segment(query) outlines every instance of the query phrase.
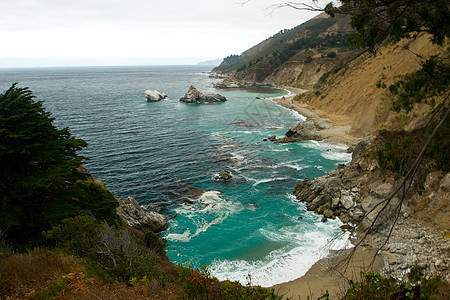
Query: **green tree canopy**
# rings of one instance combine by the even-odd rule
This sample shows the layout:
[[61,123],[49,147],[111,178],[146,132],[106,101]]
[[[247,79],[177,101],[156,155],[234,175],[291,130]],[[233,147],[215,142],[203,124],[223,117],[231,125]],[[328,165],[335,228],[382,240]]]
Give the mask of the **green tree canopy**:
[[332,15],[335,13],[342,13],[351,15],[351,26],[357,30],[352,39],[361,46],[368,47],[372,50],[387,38],[392,40],[397,41],[405,37],[410,37],[422,32],[426,32],[431,34],[433,43],[442,45],[445,39],[450,33],[450,14],[448,1],[444,0],[392,0],[388,1],[370,0],[342,0],[342,7],[334,7],[329,4],[326,10]]
[[27,88],[19,88],[15,82],[4,94],[0,94],[0,229],[6,233],[12,243],[21,245],[38,240],[41,236],[41,232],[62,218],[79,213],[82,209],[90,210],[95,214],[95,209],[91,209],[106,199],[108,204],[102,208],[102,215],[111,215],[115,200],[111,193],[105,189],[93,188],[83,180],[88,176],[79,170],[84,158],[77,153],[88,145],[84,140],[72,137],[68,128],[58,129],[53,124],[54,119],[50,117],[50,113],[45,111],[42,101],[35,102],[31,91]]
[[442,45],[444,41],[450,34],[450,12],[448,0],[340,0],[336,2],[331,2],[324,7],[320,7],[316,0],[312,0],[312,4],[290,1],[273,6],[276,8],[283,7],[289,7],[300,10],[319,11],[325,12],[331,16],[340,15],[347,15],[351,16],[351,24],[355,31],[352,37],[353,42],[362,47],[368,47],[372,52],[376,51],[377,47],[387,39],[397,41],[405,37],[411,37],[419,33],[424,32],[431,34],[433,43]]

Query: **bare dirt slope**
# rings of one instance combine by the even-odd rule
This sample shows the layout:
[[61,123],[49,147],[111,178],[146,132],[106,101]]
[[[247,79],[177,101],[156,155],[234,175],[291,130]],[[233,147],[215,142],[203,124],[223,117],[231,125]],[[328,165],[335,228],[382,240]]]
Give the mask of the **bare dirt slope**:
[[[444,48],[432,45],[427,35],[421,35],[416,40],[404,40],[398,43],[389,45],[383,48],[375,55],[366,53],[353,61],[340,72],[321,86],[317,86],[318,90],[312,91],[303,97],[297,97],[296,103],[305,106],[313,111],[317,110],[333,119],[340,119],[347,120],[347,125],[350,125],[350,133],[357,137],[362,137],[372,135],[378,130],[383,128],[398,129],[408,125],[417,115],[413,112],[408,115],[395,113],[390,110],[391,97],[386,87],[398,80],[399,76],[412,72],[420,68],[420,64],[424,61],[420,56],[427,57],[444,50]],[[427,105],[420,108],[420,110],[429,109]],[[426,115],[423,111],[419,115]]]

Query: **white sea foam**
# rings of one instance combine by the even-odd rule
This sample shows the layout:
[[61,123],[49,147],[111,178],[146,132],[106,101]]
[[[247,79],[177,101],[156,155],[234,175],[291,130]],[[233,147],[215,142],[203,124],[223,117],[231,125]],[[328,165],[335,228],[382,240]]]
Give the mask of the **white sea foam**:
[[263,259],[255,261],[235,260],[218,260],[213,262],[210,267],[212,274],[222,280],[228,279],[233,280],[238,280],[242,283],[247,283],[250,274],[252,284],[268,287],[277,284],[293,280],[304,275],[311,266],[320,259],[328,255],[329,250],[335,250],[347,247],[348,235],[342,237],[336,240],[332,240],[331,234],[326,231],[301,233],[298,228],[294,227],[289,230],[280,231],[279,233],[269,230],[265,232],[270,240],[279,241],[287,240],[292,241],[296,241],[297,246],[291,249],[283,248],[273,251]]
[[191,237],[191,233],[189,229],[188,229],[181,233],[171,233],[166,236],[165,235],[165,239],[172,241],[178,241],[186,243],[190,241]]
[[224,145],[217,148],[218,149],[224,149],[231,148],[235,148],[238,146],[236,145],[230,144],[232,145]]
[[233,160],[239,161],[243,161],[245,160],[245,156],[244,155],[233,152],[231,154]]
[[[239,259],[233,260],[216,260],[209,267],[212,274],[222,280],[228,279],[233,280],[238,280],[242,283],[247,283],[250,275],[252,284],[268,287],[281,283],[290,281],[302,276],[320,259],[328,255],[330,250],[337,250],[352,247],[348,239],[349,233],[342,232],[338,235],[334,234],[342,223],[338,220],[330,220],[326,223],[321,222],[319,216],[313,214],[309,214],[307,220],[297,221],[290,225],[277,230],[276,228],[262,228],[258,230],[269,241],[287,245],[271,252],[262,259],[252,261]],[[293,194],[286,194],[287,198],[303,207]]]
[[332,160],[347,162],[351,161],[352,154],[347,152],[348,147],[343,144],[333,144],[325,142],[319,141],[321,142],[315,141],[302,142],[302,146],[314,149],[321,150],[321,156],[327,159]]
[[275,168],[282,167],[286,167],[295,169],[299,171],[309,167],[309,165],[307,164],[299,164],[297,163],[303,161],[303,158],[295,160],[289,161],[288,161],[276,164],[275,167]]
[[254,187],[260,184],[269,182],[278,181],[282,181],[290,179],[287,177],[275,177],[273,178],[268,178],[259,180],[255,180],[257,181],[253,184],[253,188]]
[[[172,241],[188,242],[193,238],[208,230],[212,226],[222,223],[229,215],[237,212],[243,209],[242,204],[232,202],[220,197],[221,191],[206,191],[193,203],[184,203],[175,209],[176,214],[192,220],[192,230],[186,229],[181,233],[168,233],[165,238]],[[169,226],[174,229],[177,230],[176,226]]]
[[347,162],[351,161],[352,155],[351,153],[341,152],[337,152],[330,151],[322,153],[321,152],[321,156],[325,158],[330,160],[343,161]]
[[306,117],[302,115],[298,112],[292,109],[290,110],[292,115],[303,121],[306,121],[307,118]]
[[219,133],[215,132],[210,134],[212,135],[210,136],[223,140],[230,141],[234,141],[234,139],[232,138],[227,137]]
[[291,152],[289,151],[293,148],[280,148],[270,147],[271,151],[276,152]]
[[[283,109],[288,110],[291,114],[292,115],[302,121],[305,121],[307,118],[295,110],[278,104],[275,100],[276,99],[281,97],[272,97],[274,98],[269,98],[269,100],[276,104],[279,108]],[[284,97],[289,97],[296,94],[292,93],[289,90],[289,94]]]

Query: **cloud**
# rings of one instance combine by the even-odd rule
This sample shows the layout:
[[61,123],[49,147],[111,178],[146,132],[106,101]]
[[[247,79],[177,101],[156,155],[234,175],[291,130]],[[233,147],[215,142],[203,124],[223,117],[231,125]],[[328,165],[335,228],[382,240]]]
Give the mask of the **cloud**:
[[0,56],[3,60],[22,57],[33,58],[53,57],[58,58],[85,58],[91,60],[97,58],[128,58],[134,61],[138,58],[172,58],[188,57],[211,58],[223,57],[233,53],[238,54],[280,30],[298,25],[313,16],[292,10],[279,10],[270,15],[267,8],[276,1],[266,0],[253,0],[242,6],[234,0],[209,1],[199,0],[94,0],[74,0],[70,1],[52,0],[13,0],[0,11],[0,39],[7,42],[9,46],[0,48]]

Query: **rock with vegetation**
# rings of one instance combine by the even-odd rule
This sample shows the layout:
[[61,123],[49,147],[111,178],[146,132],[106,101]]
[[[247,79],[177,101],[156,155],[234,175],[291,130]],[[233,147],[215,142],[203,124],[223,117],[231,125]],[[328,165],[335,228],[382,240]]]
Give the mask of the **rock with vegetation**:
[[217,180],[222,180],[226,181],[231,179],[232,177],[232,176],[230,172],[226,170],[221,170],[223,171],[220,171],[218,175],[214,178]]
[[188,103],[210,103],[223,102],[227,100],[224,96],[217,94],[206,94],[206,95],[199,91],[195,86],[191,85],[190,87],[183,97],[180,98],[180,101]]
[[145,95],[146,97],[148,102],[156,102],[164,99],[167,98],[167,95],[156,90],[147,90],[145,91]]
[[167,222],[163,215],[155,212],[151,212],[147,210],[138,204],[135,198],[131,197],[128,197],[127,200],[121,202],[119,207],[117,207],[116,212],[126,223],[132,227],[145,232],[149,231],[158,232],[162,231],[166,229]]

